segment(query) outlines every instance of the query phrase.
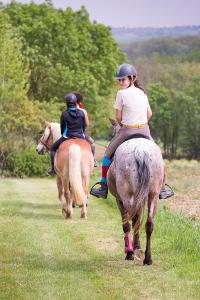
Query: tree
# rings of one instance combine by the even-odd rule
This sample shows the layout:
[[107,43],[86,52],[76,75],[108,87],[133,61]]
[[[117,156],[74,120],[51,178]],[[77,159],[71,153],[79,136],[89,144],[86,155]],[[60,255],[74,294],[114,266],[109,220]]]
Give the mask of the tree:
[[33,134],[40,129],[40,124],[37,118],[37,113],[32,102],[27,99],[26,95],[28,87],[27,83],[29,76],[28,66],[26,61],[21,53],[21,43],[9,24],[7,18],[0,12],[0,107],[1,111],[0,118],[0,143],[1,165],[2,170],[9,154],[18,149],[27,146],[33,138]]
[[163,87],[161,83],[157,83],[155,84],[150,84],[147,86],[148,94],[150,100],[150,104],[153,112],[153,116],[151,122],[150,120],[150,125],[153,137],[158,141],[162,142],[164,151],[164,155],[167,156],[170,154],[170,150],[172,134],[173,125],[172,121],[173,117],[172,106],[172,102],[169,90],[164,87]]
[[111,29],[101,24],[91,23],[88,12],[83,7],[75,13],[70,7],[63,11],[46,4],[38,5],[32,3],[28,5],[17,3],[10,3],[4,10],[10,17],[10,21],[18,30],[23,42],[23,54],[29,59],[30,67],[30,84],[28,92],[30,99],[44,100],[49,101],[52,99],[59,102],[63,100],[65,94],[72,90],[78,90],[84,94],[85,106],[88,111],[91,120],[91,124],[95,124],[96,128],[92,128],[92,133],[96,135],[101,134],[100,129],[104,123],[105,110],[107,112],[108,98],[111,94],[114,81],[114,76],[117,65],[123,62],[124,58],[112,36]]

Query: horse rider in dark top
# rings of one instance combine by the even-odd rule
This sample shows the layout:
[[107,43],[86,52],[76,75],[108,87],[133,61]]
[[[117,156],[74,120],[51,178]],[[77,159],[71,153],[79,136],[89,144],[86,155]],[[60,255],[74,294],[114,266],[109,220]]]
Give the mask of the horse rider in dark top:
[[64,97],[67,106],[66,109],[61,115],[60,121],[61,133],[61,137],[52,145],[50,153],[51,161],[51,167],[49,171],[49,174],[53,176],[55,175],[54,164],[54,160],[56,152],[56,151],[62,142],[70,138],[80,138],[85,139],[85,128],[88,127],[89,123],[88,116],[86,111],[78,108],[77,105],[77,97],[74,93],[70,93]]

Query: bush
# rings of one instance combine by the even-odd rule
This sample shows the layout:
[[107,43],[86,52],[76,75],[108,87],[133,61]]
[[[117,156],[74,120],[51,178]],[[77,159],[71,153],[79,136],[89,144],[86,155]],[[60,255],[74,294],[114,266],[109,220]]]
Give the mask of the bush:
[[19,178],[26,177],[34,177],[38,176],[43,177],[47,175],[47,171],[49,166],[49,155],[39,155],[32,149],[28,149],[30,150],[25,150],[11,154],[7,159],[5,168],[3,171],[3,175],[6,176],[21,177]]

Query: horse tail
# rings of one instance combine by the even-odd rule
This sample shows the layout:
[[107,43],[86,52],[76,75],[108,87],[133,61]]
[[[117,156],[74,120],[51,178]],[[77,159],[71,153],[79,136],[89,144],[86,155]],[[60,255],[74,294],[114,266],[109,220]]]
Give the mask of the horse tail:
[[143,150],[139,148],[136,148],[134,154],[135,161],[137,168],[137,184],[135,196],[134,206],[130,209],[129,214],[129,220],[137,214],[141,215],[144,211],[145,203],[148,198],[150,179],[150,158],[148,153],[147,153]]
[[80,206],[86,203],[86,196],[84,191],[82,182],[81,165],[81,150],[79,145],[75,144],[69,146],[69,181],[75,203]]

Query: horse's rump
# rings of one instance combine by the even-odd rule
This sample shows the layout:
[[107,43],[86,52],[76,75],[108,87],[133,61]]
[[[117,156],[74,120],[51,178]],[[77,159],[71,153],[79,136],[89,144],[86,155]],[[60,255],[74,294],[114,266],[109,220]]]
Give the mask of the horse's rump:
[[83,178],[89,176],[93,167],[93,156],[91,152],[91,148],[88,142],[82,139],[71,139],[67,140],[62,143],[57,151],[55,162],[55,166],[57,174],[62,180],[64,188],[72,193],[72,197],[77,205],[83,205],[86,201],[87,196],[84,191],[83,184]]
[[132,217],[136,214],[141,214],[141,212],[144,208],[146,198],[147,199],[150,192],[155,192],[159,194],[162,184],[164,173],[164,168],[162,156],[159,148],[154,142],[147,139],[140,138],[136,139],[129,140],[121,144],[116,151],[114,158],[113,165],[110,172],[113,174],[108,174],[108,179],[115,180],[116,191],[122,201],[124,206],[129,213],[130,217]]
[[64,171],[63,162],[64,159],[66,163],[65,168],[67,168],[68,170],[69,164],[68,165],[69,150],[71,145],[76,145],[80,146],[81,164],[87,166],[88,164],[88,169],[92,169],[93,165],[93,157],[89,143],[85,140],[83,139],[76,138],[72,139],[68,139],[61,144],[58,149],[56,155],[56,161],[55,159],[56,165],[56,169]]

